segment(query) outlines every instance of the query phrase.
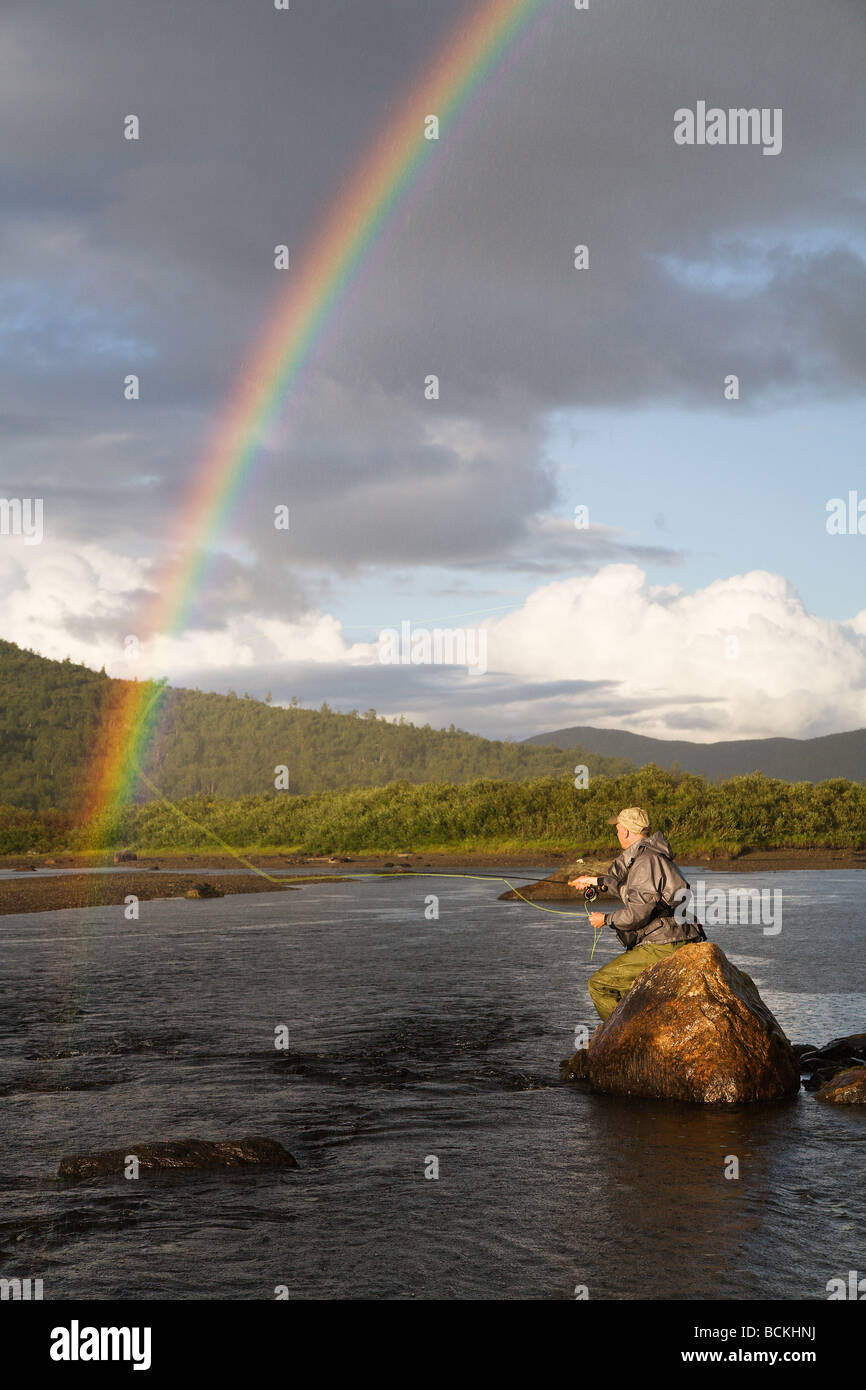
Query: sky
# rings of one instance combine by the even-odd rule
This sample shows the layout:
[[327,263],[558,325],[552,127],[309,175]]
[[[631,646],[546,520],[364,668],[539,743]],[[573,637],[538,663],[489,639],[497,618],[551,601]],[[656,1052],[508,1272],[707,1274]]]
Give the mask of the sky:
[[[148,632],[142,618],[198,536],[177,531],[227,403],[243,379],[291,277],[315,250],[318,227],[447,40],[480,9],[477,0],[293,0],[285,12],[262,0],[5,0],[0,17],[0,102],[5,194],[0,215],[0,427],[4,454],[0,498],[43,500],[43,538],[0,533],[0,636],[49,656],[183,685],[362,710],[510,739],[582,723],[671,738],[805,737],[866,725],[866,533],[829,534],[828,504],[866,500],[863,299],[866,276],[865,8],[856,0],[694,6],[693,0],[591,0],[587,10],[548,0],[439,140],[339,304],[329,333],[259,444],[251,476],[216,536],[182,631]],[[675,111],[701,103],[773,111],[782,146],[675,143]],[[383,632],[460,628],[484,661],[384,661]],[[139,376],[140,400],[123,398],[127,374]],[[290,269],[273,266],[278,244],[290,246]],[[274,528],[275,506],[289,507],[289,530]],[[127,115],[139,117],[139,139],[123,138]]]

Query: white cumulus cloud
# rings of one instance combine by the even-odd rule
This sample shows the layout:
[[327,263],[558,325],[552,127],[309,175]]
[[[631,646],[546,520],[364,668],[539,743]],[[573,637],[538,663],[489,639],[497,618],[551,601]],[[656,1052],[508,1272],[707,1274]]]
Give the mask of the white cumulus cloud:
[[780,575],[758,570],[722,579],[690,593],[675,585],[652,585],[639,565],[618,563],[539,586],[517,610],[487,624],[487,674],[471,678],[462,667],[382,666],[377,643],[350,643],[337,615],[313,609],[289,620],[257,611],[255,598],[224,613],[219,624],[193,626],[177,635],[143,636],[138,659],[129,660],[124,641],[154,598],[158,581],[147,564],[93,545],[80,547],[56,539],[30,548],[17,538],[4,536],[0,549],[0,581],[4,592],[0,636],[58,660],[66,657],[119,677],[166,677],[172,684],[224,690],[237,678],[247,689],[274,688],[279,700],[296,690],[316,690],[340,709],[373,700],[380,712],[438,725],[451,723],[494,737],[524,737],[544,730],[580,724],[618,727],[658,737],[709,740],[774,736],[805,737],[866,726],[866,608],[841,621],[810,615],[793,585]]
[[[540,681],[569,679],[616,682],[604,694],[611,710],[600,722],[660,737],[717,738],[812,735],[866,725],[866,612],[844,622],[810,615],[789,580],[761,570],[715,581],[691,594],[675,586],[652,586],[638,565],[606,565],[591,576],[562,580],[537,588],[520,608],[489,627],[489,667]],[[589,714],[574,704],[568,723],[598,722],[599,702],[595,694]]]

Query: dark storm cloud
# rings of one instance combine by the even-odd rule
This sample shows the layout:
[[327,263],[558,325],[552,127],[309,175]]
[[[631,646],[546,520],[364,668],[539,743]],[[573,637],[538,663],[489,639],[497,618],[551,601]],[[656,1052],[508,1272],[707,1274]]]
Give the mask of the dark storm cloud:
[[[580,569],[613,558],[675,560],[675,554],[590,531],[572,548],[543,528],[559,497],[545,447],[544,412],[583,406],[673,403],[717,409],[724,373],[740,371],[745,409],[795,393],[800,401],[862,389],[865,351],[853,312],[864,287],[864,208],[853,131],[863,128],[863,11],[852,5],[694,6],[691,0],[594,4],[585,14],[555,2],[541,14],[463,123],[443,133],[434,171],[403,208],[338,316],[321,358],[271,437],[232,524],[233,539],[254,556],[251,582],[259,611],[281,613],[308,601],[299,583],[290,586],[267,515],[275,498],[293,506],[293,563],[323,571],[411,563],[467,568]],[[251,356],[285,283],[271,265],[272,247],[283,240],[298,252],[457,16],[477,9],[463,0],[296,1],[286,15],[238,0],[46,0],[6,4],[0,25],[7,61],[0,103],[8,171],[0,243],[7,275],[0,316],[7,491],[41,489],[71,536],[156,552],[210,442],[223,405]],[[696,101],[784,108],[783,153],[768,159],[756,148],[675,148],[672,112]],[[122,376],[141,372],[142,400],[123,402]],[[122,140],[122,119],[132,111],[143,122],[140,142]],[[590,270],[573,270],[573,246],[589,244]],[[423,400],[427,374],[440,375],[440,400]]]

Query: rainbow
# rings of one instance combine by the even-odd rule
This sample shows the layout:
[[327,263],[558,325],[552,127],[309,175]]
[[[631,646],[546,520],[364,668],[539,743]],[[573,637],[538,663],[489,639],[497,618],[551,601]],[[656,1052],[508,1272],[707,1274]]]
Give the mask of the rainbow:
[[[334,314],[383,231],[438,145],[425,137],[425,117],[438,116],[441,135],[465,109],[471,97],[547,0],[481,0],[463,19],[439,51],[424,78],[410,92],[315,233],[298,272],[290,269],[288,289],[215,430],[214,442],[195,471],[194,482],[177,523],[168,554],[179,556],[142,626],[142,636],[176,635],[184,628],[217,539],[249,479],[263,440],[302,375]],[[111,708],[85,806],[85,815],[116,811],[132,796],[157,723],[162,699],[161,688],[135,681],[122,683],[122,693]]]

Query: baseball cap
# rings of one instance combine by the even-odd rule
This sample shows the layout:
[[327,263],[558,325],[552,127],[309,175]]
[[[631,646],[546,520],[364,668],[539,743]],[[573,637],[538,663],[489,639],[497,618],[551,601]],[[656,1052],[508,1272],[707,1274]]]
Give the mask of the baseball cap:
[[650,819],[646,811],[639,807],[630,807],[622,810],[617,815],[610,818],[607,823],[612,825],[621,824],[632,834],[642,835],[648,832],[650,827]]

